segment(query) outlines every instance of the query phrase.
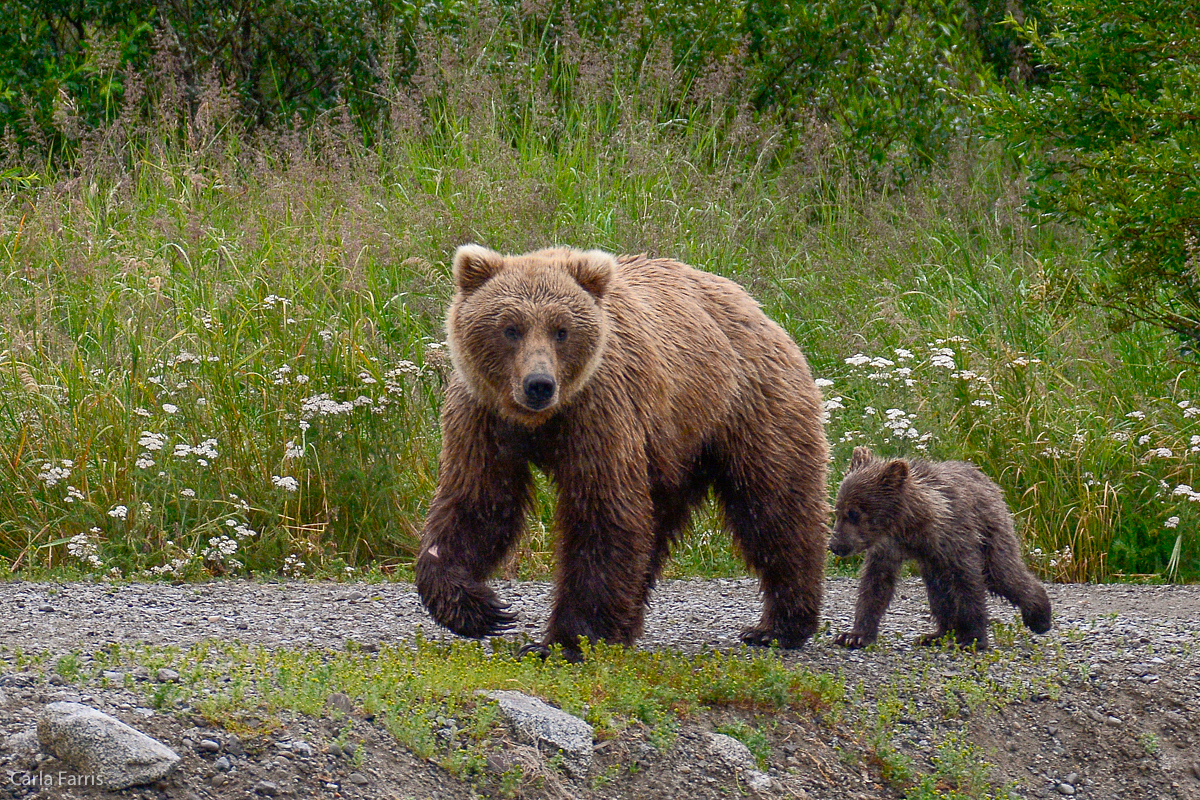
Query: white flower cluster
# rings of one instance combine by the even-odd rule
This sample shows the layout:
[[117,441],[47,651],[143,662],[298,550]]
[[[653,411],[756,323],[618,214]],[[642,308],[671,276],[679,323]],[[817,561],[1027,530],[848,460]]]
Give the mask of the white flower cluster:
[[286,557],[281,571],[286,575],[291,575],[295,576],[302,573],[306,566],[305,562],[301,561],[298,555],[293,554]]
[[186,458],[193,455],[197,457],[196,463],[205,467],[209,466],[210,462],[218,457],[219,453],[216,449],[218,442],[215,438],[204,439],[199,445],[192,446],[185,443],[177,443],[174,448],[173,455],[177,458]]
[[202,360],[199,355],[186,351],[182,351],[173,357],[167,359],[163,362],[165,367],[172,367],[181,364],[200,364]]
[[70,555],[95,567],[103,566],[103,562],[99,555],[98,544],[93,536],[99,532],[99,528],[93,528],[88,532],[82,532],[72,537],[67,544],[67,550]]
[[44,462],[41,470],[37,477],[45,484],[46,488],[52,488],[69,477],[74,465],[72,460],[63,459],[56,465],[52,462]]
[[930,360],[930,365],[951,370],[956,370],[955,355],[955,351],[951,348],[940,347],[932,349]]
[[304,451],[305,449],[303,444],[297,444],[295,440],[289,440],[285,446],[284,460],[294,460],[303,457]]
[[915,439],[919,443],[915,446],[920,450],[926,450],[932,434],[928,432],[922,434],[913,424],[915,417],[901,409],[893,408],[885,412],[886,419],[882,423],[884,427],[892,432],[893,438],[908,439]]
[[1164,527],[1169,529],[1173,529],[1177,527],[1181,519],[1177,516],[1171,516],[1165,520]]
[[203,552],[203,556],[206,560],[222,562],[234,555],[238,549],[238,542],[235,540],[225,535],[220,535],[209,539],[208,546]]
[[238,541],[254,536],[258,533],[236,519],[231,518],[224,521],[227,527],[233,528],[233,532]]
[[1175,496],[1181,496],[1192,502],[1200,502],[1200,492],[1195,491],[1190,485],[1184,484],[1179,484],[1174,489],[1172,493]]
[[116,505],[107,512],[110,517],[123,521],[127,519],[128,515],[128,507],[122,504],[120,505]]
[[271,481],[275,486],[288,492],[296,492],[299,488],[299,484],[296,478],[289,476],[272,476]]
[[174,577],[182,577],[187,567],[191,562],[190,557],[178,557],[167,563],[149,568],[148,572],[152,575],[157,576],[161,576],[169,574]]

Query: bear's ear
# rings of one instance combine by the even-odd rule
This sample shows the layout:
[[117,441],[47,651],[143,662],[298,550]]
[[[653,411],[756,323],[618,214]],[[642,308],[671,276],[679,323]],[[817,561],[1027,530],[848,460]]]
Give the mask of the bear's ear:
[[590,250],[585,252],[573,253],[569,259],[566,267],[568,272],[580,286],[598,301],[603,297],[617,266],[615,256],[602,250]]
[[906,481],[909,475],[909,466],[906,460],[900,459],[895,459],[888,462],[884,467],[879,479],[881,485],[895,489],[902,487]]
[[874,456],[868,447],[862,446],[858,446],[854,448],[849,469],[849,471],[854,471],[869,464],[874,460]]
[[456,287],[466,294],[477,289],[504,268],[504,257],[495,251],[473,244],[467,244],[457,248],[453,262],[453,277]]

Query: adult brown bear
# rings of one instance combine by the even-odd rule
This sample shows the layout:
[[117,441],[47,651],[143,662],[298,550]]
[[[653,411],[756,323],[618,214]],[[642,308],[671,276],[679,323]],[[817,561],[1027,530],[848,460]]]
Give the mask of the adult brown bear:
[[713,487],[740,553],[759,578],[764,607],[760,622],[741,634],[747,643],[798,647],[816,631],[822,596],[828,511],[826,496],[827,453],[820,393],[798,347],[736,283],[669,260],[560,248],[510,256],[469,244],[457,249],[452,270],[457,290],[448,314],[447,331],[454,371],[444,400],[439,481],[425,525],[416,566],[417,589],[434,619],[459,635],[479,637],[503,631],[516,619],[485,582],[524,531],[533,489],[530,464],[544,471],[556,485],[557,570],[554,606],[541,649],[559,643],[570,657],[579,655],[579,637],[629,645],[641,634],[647,599],[672,544],[693,509]]

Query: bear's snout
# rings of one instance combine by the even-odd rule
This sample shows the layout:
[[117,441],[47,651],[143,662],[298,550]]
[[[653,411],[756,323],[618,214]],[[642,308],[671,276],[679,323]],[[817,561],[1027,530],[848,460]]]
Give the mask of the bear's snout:
[[540,410],[548,406],[556,393],[557,385],[554,377],[546,373],[534,373],[524,377],[523,386],[526,406],[534,410]]
[[856,544],[854,538],[835,531],[835,535],[831,537],[828,543],[828,548],[830,552],[839,557],[846,557],[854,554],[857,550]]

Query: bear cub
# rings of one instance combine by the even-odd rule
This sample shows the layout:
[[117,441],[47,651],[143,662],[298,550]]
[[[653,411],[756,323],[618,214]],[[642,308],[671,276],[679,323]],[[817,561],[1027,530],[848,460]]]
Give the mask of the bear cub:
[[866,448],[858,446],[836,497],[836,524],[828,548],[839,557],[866,551],[861,575],[853,629],[834,638],[836,643],[851,648],[862,648],[876,641],[880,621],[891,601],[903,561],[911,559],[918,563],[937,628],[917,641],[925,646],[952,632],[958,645],[988,648],[988,624],[985,588],[1019,606],[1025,626],[1044,634],[1051,626],[1051,603],[1044,588],[1025,566],[1009,510],[998,487],[975,466],[962,461],[940,462],[877,458]]

